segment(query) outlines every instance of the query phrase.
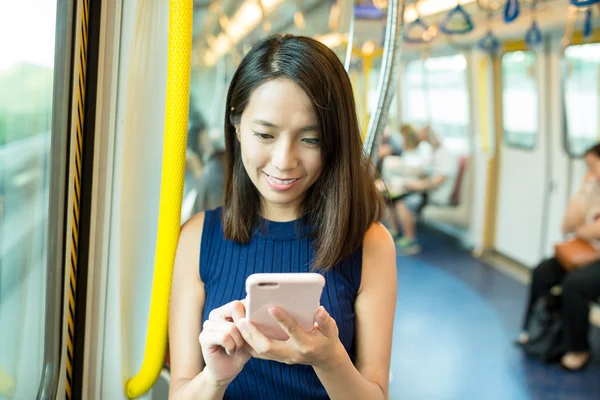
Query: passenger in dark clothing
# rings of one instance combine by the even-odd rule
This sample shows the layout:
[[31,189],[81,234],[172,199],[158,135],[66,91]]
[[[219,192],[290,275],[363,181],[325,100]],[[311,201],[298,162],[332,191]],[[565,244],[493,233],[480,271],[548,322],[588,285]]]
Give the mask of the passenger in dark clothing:
[[197,183],[197,196],[194,209],[195,213],[202,211],[214,209],[222,205],[223,199],[223,190],[225,179],[225,166],[226,156],[224,150],[219,150],[214,152],[206,162],[201,175]]
[[[595,262],[568,272],[555,257],[541,262],[533,272],[528,302],[524,320],[524,330],[517,342],[526,343],[529,339],[527,328],[535,305],[539,298],[548,294],[554,286],[560,285],[562,289],[562,316],[564,324],[564,343],[567,353],[562,357],[561,364],[566,368],[573,371],[581,369],[590,361],[590,356],[588,339],[590,303],[597,300],[600,296],[600,262]],[[587,151],[584,157],[588,170],[580,190],[569,202],[563,221],[563,233],[574,233],[577,237],[586,241],[600,252],[600,143]]]

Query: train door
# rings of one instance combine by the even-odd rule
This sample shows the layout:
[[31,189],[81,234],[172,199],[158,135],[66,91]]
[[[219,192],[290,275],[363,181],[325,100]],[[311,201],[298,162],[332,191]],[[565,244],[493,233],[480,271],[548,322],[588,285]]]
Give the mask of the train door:
[[528,266],[534,266],[540,257],[544,236],[547,202],[548,137],[542,113],[545,97],[545,53],[520,50],[504,53],[497,66],[497,100],[500,111],[498,129],[499,166],[497,180],[497,199],[495,233],[495,249],[500,253]]

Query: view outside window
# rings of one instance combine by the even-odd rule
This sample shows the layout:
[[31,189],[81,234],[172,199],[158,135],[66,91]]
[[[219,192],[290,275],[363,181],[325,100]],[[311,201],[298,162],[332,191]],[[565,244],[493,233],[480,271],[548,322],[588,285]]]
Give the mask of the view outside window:
[[402,104],[404,123],[414,124],[417,128],[429,124],[449,148],[453,149],[458,153],[468,154],[470,147],[469,103],[467,63],[463,55],[436,57],[420,60],[411,61],[406,66],[403,79],[404,93]]
[[507,145],[525,149],[533,149],[536,144],[539,126],[539,99],[535,69],[536,57],[534,53],[529,51],[516,51],[502,55],[502,83],[503,89],[502,93],[503,115],[504,140]]
[[49,194],[49,160],[52,112],[54,51],[57,1],[47,0],[0,1],[0,35],[4,40],[0,42],[0,274],[0,399],[31,399],[36,397],[42,372],[46,289],[46,241]]

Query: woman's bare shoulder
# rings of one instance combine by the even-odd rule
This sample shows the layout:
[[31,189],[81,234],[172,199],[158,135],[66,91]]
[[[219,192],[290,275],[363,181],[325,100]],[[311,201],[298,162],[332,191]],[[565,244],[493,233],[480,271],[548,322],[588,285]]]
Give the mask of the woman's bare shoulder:
[[175,266],[180,266],[180,268],[193,269],[193,271],[188,271],[196,276],[199,276],[198,262],[200,254],[200,247],[205,217],[205,213],[203,211],[192,216],[183,224],[181,228],[177,250]]

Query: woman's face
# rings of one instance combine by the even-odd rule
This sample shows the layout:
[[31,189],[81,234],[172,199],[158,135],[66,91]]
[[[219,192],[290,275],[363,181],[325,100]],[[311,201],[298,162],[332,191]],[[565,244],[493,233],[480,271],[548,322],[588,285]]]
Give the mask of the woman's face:
[[322,169],[321,151],[319,141],[318,121],[312,103],[304,91],[295,83],[286,79],[276,79],[267,82],[255,89],[241,117],[240,125],[236,126],[238,139],[241,145],[242,160],[246,171],[251,180],[260,193],[263,204],[264,218],[276,221],[289,221],[297,218],[299,208],[308,190],[320,177]]

